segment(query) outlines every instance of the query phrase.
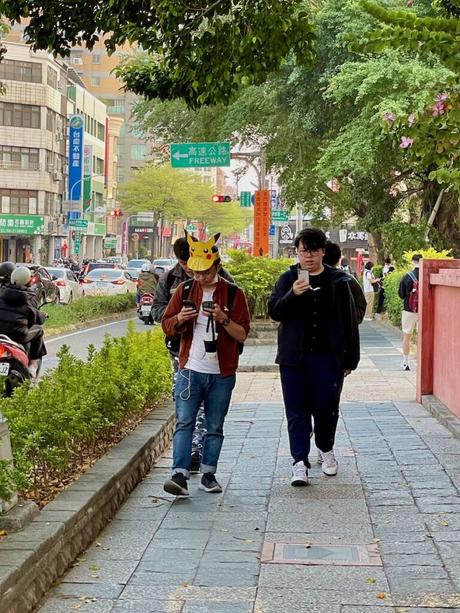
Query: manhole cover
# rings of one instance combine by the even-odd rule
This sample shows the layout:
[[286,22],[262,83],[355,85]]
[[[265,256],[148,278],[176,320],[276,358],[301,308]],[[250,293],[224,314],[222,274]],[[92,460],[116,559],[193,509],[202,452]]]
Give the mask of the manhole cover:
[[380,557],[377,545],[336,545],[293,543],[273,543],[265,542],[262,553],[262,563],[281,564],[326,565],[351,566],[382,566],[382,561]]

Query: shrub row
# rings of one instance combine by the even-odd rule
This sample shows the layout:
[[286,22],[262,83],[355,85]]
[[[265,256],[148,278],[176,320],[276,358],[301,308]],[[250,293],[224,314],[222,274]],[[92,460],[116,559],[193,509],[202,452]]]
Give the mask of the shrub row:
[[45,330],[64,328],[73,324],[89,321],[105,315],[127,311],[135,307],[135,297],[133,293],[113,296],[88,296],[77,299],[69,305],[46,305],[43,310],[47,313],[49,317],[45,324]]
[[293,264],[293,260],[288,258],[271,259],[266,257],[258,257],[250,256],[245,252],[241,250],[228,251],[231,259],[226,267],[234,278],[236,283],[243,289],[246,295],[251,315],[254,318],[268,318],[268,300],[275,284],[279,276],[284,272]]
[[23,491],[48,489],[62,478],[69,466],[82,467],[89,452],[97,447],[108,433],[121,422],[144,413],[146,409],[159,401],[171,388],[170,362],[160,329],[139,334],[134,331],[134,325],[130,324],[127,335],[119,338],[107,337],[101,350],[97,352],[92,345],[88,349],[88,361],[82,360],[72,355],[67,346],[63,346],[59,355],[59,365],[33,387],[26,384],[17,390],[11,399],[0,399],[0,411],[8,420],[15,467],[3,462],[0,466],[0,498],[7,499],[15,487]]

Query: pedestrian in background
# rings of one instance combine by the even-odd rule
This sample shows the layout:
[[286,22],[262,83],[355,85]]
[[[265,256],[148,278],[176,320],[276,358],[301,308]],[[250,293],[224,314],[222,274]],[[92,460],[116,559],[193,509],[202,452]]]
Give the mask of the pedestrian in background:
[[308,485],[311,420],[313,415],[315,442],[321,456],[323,473],[329,476],[337,475],[338,463],[334,453],[335,434],[339,415],[339,403],[344,377],[357,367],[360,353],[358,323],[359,318],[350,287],[350,276],[342,271],[323,264],[326,245],[326,235],[320,229],[308,228],[301,231],[295,240],[299,262],[280,276],[269,300],[269,313],[271,318],[280,323],[278,330],[278,349],[276,361],[280,368],[281,383],[287,419],[291,453],[293,460],[291,472],[291,485],[296,486]]
[[402,348],[403,356],[402,367],[404,371],[410,371],[410,346],[412,335],[418,323],[418,295],[419,273],[419,267],[422,256],[416,253],[412,258],[413,270],[405,274],[400,281],[399,290],[399,296],[403,301],[403,307],[401,324],[403,336]]
[[187,265],[193,272],[193,281],[185,300],[184,295],[186,283],[180,284],[167,307],[162,319],[162,327],[167,336],[180,335],[179,367],[175,390],[176,414],[176,427],[173,440],[173,456],[172,477],[165,482],[164,490],[172,495],[188,496],[188,481],[190,475],[191,455],[193,431],[199,407],[203,404],[206,417],[207,430],[204,438],[200,488],[207,492],[221,492],[222,488],[216,479],[215,475],[224,438],[223,431],[224,421],[228,411],[235,382],[241,343],[246,339],[250,325],[250,316],[245,295],[241,289],[222,278],[218,273],[220,266],[219,252],[215,244],[219,234],[205,243],[200,243],[189,236],[190,256]]
[[363,287],[364,295],[366,300],[367,306],[364,319],[369,321],[373,319],[374,294],[379,291],[380,287],[380,283],[381,279],[376,277],[372,271],[374,264],[370,259],[364,266],[363,275]]
[[377,314],[382,314],[384,310],[385,296],[385,289],[383,281],[385,278],[394,268],[391,264],[392,261],[390,257],[386,257],[384,263],[382,270],[382,279],[379,285],[378,299],[376,311]]
[[345,269],[343,265],[344,257],[341,261],[341,249],[339,244],[332,242],[328,240],[326,244],[325,253],[323,259],[323,264],[325,264],[346,272],[349,276],[350,289],[354,299],[357,310],[358,318],[358,324],[362,323],[366,311],[367,303],[360,285],[354,276],[346,268],[350,269],[347,264]]

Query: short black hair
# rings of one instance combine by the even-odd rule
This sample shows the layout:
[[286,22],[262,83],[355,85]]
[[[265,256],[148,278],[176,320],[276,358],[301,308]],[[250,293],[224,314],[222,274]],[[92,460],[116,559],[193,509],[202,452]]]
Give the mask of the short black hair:
[[322,249],[326,249],[327,238],[325,234],[322,230],[315,228],[305,228],[299,232],[295,239],[294,245],[297,249],[301,242],[305,249],[315,250]]
[[385,260],[385,264],[391,264],[391,259],[390,257],[386,257]]
[[186,238],[180,237],[174,242],[173,249],[175,255],[178,260],[184,261],[188,261],[190,254],[190,250],[188,242]]
[[341,256],[341,250],[340,246],[336,243],[329,241],[327,241],[325,249],[325,253],[323,259],[323,263],[333,267],[337,266],[340,260]]
[[369,261],[367,261],[364,267],[365,269],[370,270],[373,268],[374,264],[370,259]]
[[414,254],[412,258],[412,261],[415,262],[419,262],[424,257],[420,254]]

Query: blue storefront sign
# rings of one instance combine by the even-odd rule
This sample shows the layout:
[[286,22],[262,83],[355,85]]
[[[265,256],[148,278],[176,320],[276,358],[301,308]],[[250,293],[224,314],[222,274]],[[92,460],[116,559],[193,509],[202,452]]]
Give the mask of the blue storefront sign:
[[69,154],[68,165],[69,169],[68,192],[68,200],[76,202],[80,202],[82,193],[83,148],[84,121],[82,116],[78,115],[71,115],[69,118]]

